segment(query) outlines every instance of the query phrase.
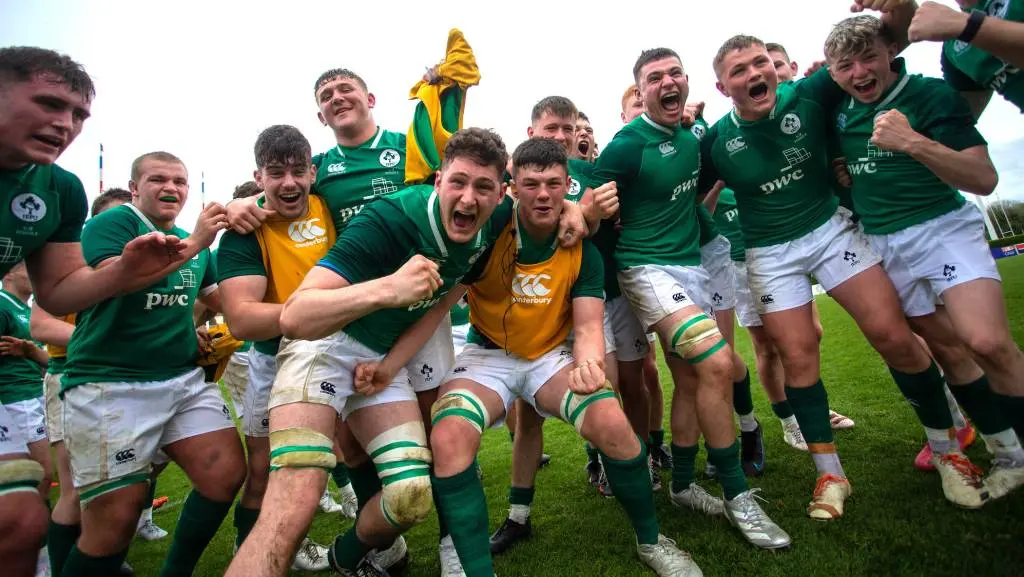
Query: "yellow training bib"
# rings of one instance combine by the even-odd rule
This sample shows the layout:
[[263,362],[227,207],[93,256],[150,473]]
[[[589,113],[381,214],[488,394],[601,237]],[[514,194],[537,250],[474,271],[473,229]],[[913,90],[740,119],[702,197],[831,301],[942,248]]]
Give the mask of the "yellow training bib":
[[255,233],[261,249],[263,262],[267,272],[268,285],[264,302],[282,304],[298,288],[306,275],[335,243],[336,235],[326,202],[321,196],[310,194],[307,214],[297,219],[268,219]]

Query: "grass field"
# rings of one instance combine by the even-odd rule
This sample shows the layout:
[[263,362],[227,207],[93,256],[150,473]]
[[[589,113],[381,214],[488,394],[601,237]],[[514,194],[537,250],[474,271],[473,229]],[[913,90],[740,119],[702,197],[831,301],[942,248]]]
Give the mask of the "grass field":
[[[760,385],[755,383],[755,405],[766,431],[767,467],[765,476],[751,482],[764,490],[765,510],[793,536],[794,546],[785,552],[763,552],[746,545],[724,518],[708,518],[672,507],[667,499],[668,473],[663,473],[666,489],[655,495],[662,532],[692,554],[706,575],[835,575],[964,575],[997,576],[1024,575],[1024,490],[975,512],[958,510],[944,500],[937,475],[917,472],[910,466],[925,437],[877,354],[871,350],[846,313],[827,297],[818,298],[825,333],[822,345],[822,371],[833,408],[857,421],[856,429],[837,432],[837,443],[854,490],[843,519],[819,524],[804,515],[815,479],[811,458],[786,446]],[[495,560],[496,572],[503,577],[651,575],[636,557],[632,532],[616,501],[603,499],[586,483],[582,445],[571,427],[551,419],[545,425],[546,451],[554,457],[550,466],[540,472],[532,518],[534,537]],[[492,531],[507,514],[510,442],[504,429],[486,432],[479,460],[484,470]],[[1024,256],[1000,261],[1011,326],[1016,341],[1024,345]],[[433,517],[406,535],[412,559],[409,576],[438,576],[436,521]],[[153,516],[159,525],[171,532],[190,484],[173,464],[160,478],[157,491],[171,500]],[[199,565],[196,576],[222,575],[230,561],[234,534],[230,514]],[[156,575],[170,543],[170,537],[154,543],[135,541],[128,558],[140,576]],[[324,545],[352,523],[340,516],[318,514],[310,535]],[[739,353],[753,367],[750,341],[742,329],[737,336]],[[968,452],[977,465],[988,468],[988,458],[980,442]],[[669,397],[668,371],[661,365],[662,385]],[[704,482],[706,487],[721,494],[716,484]]]

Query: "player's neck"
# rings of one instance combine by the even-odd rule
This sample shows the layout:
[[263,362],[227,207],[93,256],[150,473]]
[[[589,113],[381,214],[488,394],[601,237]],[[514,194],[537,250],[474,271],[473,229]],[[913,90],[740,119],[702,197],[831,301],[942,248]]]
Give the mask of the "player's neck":
[[773,101],[772,106],[764,110],[747,110],[734,104],[734,114],[742,120],[750,122],[754,122],[762,120],[768,117],[775,106],[775,102]]
[[529,240],[535,243],[542,243],[550,239],[555,233],[557,229],[557,222],[553,225],[534,223],[527,219],[520,212],[519,217],[519,223],[522,233],[529,238]]
[[161,231],[166,231],[172,229],[175,225],[175,219],[166,220],[148,213],[146,212],[144,208],[133,203],[131,204],[150,221],[154,227]]
[[336,142],[341,146],[350,148],[359,146],[369,140],[377,131],[377,126],[372,117],[366,123],[360,126],[351,128],[353,130],[347,130],[343,128],[335,131]]

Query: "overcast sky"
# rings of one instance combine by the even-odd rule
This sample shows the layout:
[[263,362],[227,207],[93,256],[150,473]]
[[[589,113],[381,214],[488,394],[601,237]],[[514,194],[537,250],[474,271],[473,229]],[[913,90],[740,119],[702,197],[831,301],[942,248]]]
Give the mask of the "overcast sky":
[[[332,133],[318,123],[312,85],[321,72],[332,67],[348,67],[363,76],[377,100],[375,118],[384,128],[406,131],[413,110],[407,93],[426,67],[442,59],[449,27],[461,28],[477,55],[483,81],[469,93],[465,123],[497,129],[511,149],[524,138],[532,105],[547,94],[569,96],[592,119],[600,147],[619,129],[620,96],[632,80],[632,65],[642,49],[663,45],[679,51],[690,78],[690,99],[707,101],[706,117],[712,122],[728,111],[730,103],[715,90],[711,60],[722,40],[740,32],[783,43],[801,66],[819,58],[831,24],[849,15],[849,0],[729,0],[717,2],[613,2],[598,8],[593,2],[524,0],[505,3],[453,0],[442,2],[353,2],[187,0],[172,2],[44,0],[0,0],[0,43],[43,46],[65,52],[84,64],[98,86],[90,121],[58,163],[80,176],[91,199],[98,193],[98,147],[104,144],[104,186],[127,186],[131,161],[142,153],[162,149],[182,157],[190,171],[191,197],[178,223],[190,231],[200,207],[200,172],[205,172],[207,201],[227,202],[235,185],[252,177],[254,138],[268,125],[283,123],[300,127],[317,153],[334,145]],[[979,123],[1001,171],[1000,196],[1024,198],[1024,116],[997,96]],[[914,45],[904,53],[911,71],[939,77],[939,44]],[[648,14],[634,8],[654,6]]]

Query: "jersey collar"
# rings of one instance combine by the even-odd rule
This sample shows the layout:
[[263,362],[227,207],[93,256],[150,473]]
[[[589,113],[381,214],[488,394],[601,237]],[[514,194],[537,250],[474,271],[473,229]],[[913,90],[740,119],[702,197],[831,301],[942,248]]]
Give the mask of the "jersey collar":
[[0,289],[0,296],[1,296],[9,301],[13,304],[20,310],[26,309],[28,305],[6,290]]
[[[383,135],[383,129],[379,126],[378,126],[374,135],[371,139],[355,147],[351,147],[350,150],[361,148],[369,142],[369,149],[376,149]],[[345,154],[343,148],[340,144],[336,144],[336,149],[339,155],[344,158]]]
[[[516,247],[518,252],[523,249],[523,242],[524,234],[521,230],[519,225],[518,212],[519,203],[517,199],[513,204],[513,223],[515,231]],[[557,229],[552,235],[552,242],[550,246],[553,249],[557,248]]]
[[[447,244],[448,239],[446,234],[442,232],[441,227],[438,221],[440,217],[440,209],[436,190],[432,190],[427,205],[426,209],[431,231],[439,251],[443,257],[447,258],[449,256]],[[473,249],[479,249],[482,243],[482,227],[478,232],[473,242]]]
[[654,121],[644,111],[640,116],[649,126],[667,135],[672,136],[675,132],[670,128],[664,126]]

